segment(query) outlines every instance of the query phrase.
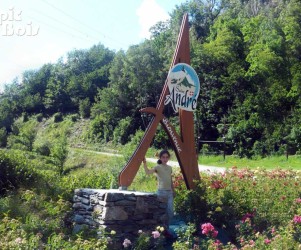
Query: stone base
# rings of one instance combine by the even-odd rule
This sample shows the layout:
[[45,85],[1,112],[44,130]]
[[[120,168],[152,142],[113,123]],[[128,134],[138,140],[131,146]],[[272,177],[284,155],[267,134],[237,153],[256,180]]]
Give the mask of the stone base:
[[73,205],[74,215],[73,219],[74,223],[74,232],[78,232],[85,225],[92,229],[104,228],[107,232],[115,231],[117,237],[125,238],[124,237],[132,238],[137,235],[139,230],[145,231],[153,231],[158,226],[166,226],[168,217],[166,212],[167,202],[164,198],[159,197],[153,193],[148,193],[131,191],[119,190],[84,189],[76,189],[73,201]]

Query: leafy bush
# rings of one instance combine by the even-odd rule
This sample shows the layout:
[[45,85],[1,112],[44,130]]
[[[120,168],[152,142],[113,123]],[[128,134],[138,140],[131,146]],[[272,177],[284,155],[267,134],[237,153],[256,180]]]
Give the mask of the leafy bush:
[[5,147],[7,144],[7,132],[5,128],[0,128],[0,147]]
[[36,115],[36,119],[38,122],[42,122],[43,118],[43,114],[40,113]]
[[91,103],[89,99],[90,98],[86,98],[84,99],[79,101],[79,112],[81,117],[84,118],[89,118],[90,116],[90,111]]
[[107,122],[104,116],[102,115],[98,115],[92,120],[91,121],[87,132],[87,136],[86,136],[88,140],[94,142],[98,142],[102,139],[108,136],[108,132]]
[[9,136],[7,140],[7,147],[11,149],[17,149],[21,150],[28,151],[28,149],[26,145],[25,145],[26,143],[22,137],[18,136],[12,134],[12,135]]
[[205,198],[206,187],[200,183],[196,189],[197,190],[187,190],[186,186],[184,185],[182,175],[177,175],[173,178],[174,180],[174,186],[176,191],[176,195],[174,201],[176,212],[184,219],[189,222],[194,222],[198,224],[206,219],[206,214],[208,211],[208,209]]
[[24,123],[28,121],[29,119],[29,117],[28,113],[24,112],[22,114],[22,118]]
[[51,157],[53,157],[60,174],[64,173],[63,172],[63,168],[65,160],[66,161],[68,153],[67,143],[67,139],[64,135],[63,137],[56,141],[51,149]]
[[8,147],[10,148],[23,150],[32,151],[33,147],[33,144],[37,134],[37,121],[36,121],[32,119],[24,123],[21,123],[17,121],[14,125],[14,129],[15,131],[12,135],[8,137]]
[[18,188],[20,186],[27,186],[31,185],[35,182],[38,175],[27,159],[23,155],[15,153],[9,153],[5,151],[0,151],[0,194],[2,194],[6,191],[12,189]]
[[57,123],[63,121],[63,117],[62,113],[58,112],[59,113],[55,113],[53,117],[55,123]]
[[57,230],[59,233],[55,232],[50,235],[44,235],[40,232],[36,233],[29,232],[25,229],[27,225],[22,223],[19,219],[12,219],[8,217],[4,217],[1,221],[0,226],[0,234],[3,240],[0,241],[0,248],[3,250],[31,249],[43,249],[47,250],[54,249],[76,249],[95,250],[93,249],[103,250],[108,249],[107,247],[108,243],[105,237],[98,238],[83,239],[80,237],[74,238],[67,237],[62,230],[58,227]]
[[77,121],[79,117],[78,114],[74,114],[70,116],[72,122],[76,122]]
[[159,126],[157,130],[154,138],[152,144],[152,146],[158,149],[166,148],[171,147],[171,144],[170,139],[169,139],[167,134],[162,127],[163,126]]
[[50,156],[51,152],[51,145],[49,141],[39,141],[41,142],[36,142],[34,143],[34,147],[33,151],[41,155],[46,156]]
[[132,127],[133,120],[131,117],[127,117],[125,118],[120,120],[118,124],[115,128],[113,134],[114,138],[114,142],[117,143],[126,144],[124,143],[128,142],[129,138],[133,131],[132,131],[131,127]]

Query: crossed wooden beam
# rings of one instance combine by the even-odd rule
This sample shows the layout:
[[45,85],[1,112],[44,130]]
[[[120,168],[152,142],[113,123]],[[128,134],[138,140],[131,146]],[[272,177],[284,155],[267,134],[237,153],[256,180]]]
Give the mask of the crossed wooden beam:
[[[120,189],[127,189],[131,184],[138,170],[155,135],[159,122],[162,125],[172,143],[176,155],[185,181],[186,187],[189,189],[194,189],[196,185],[195,180],[200,180],[194,137],[194,127],[193,112],[180,109],[179,108],[180,131],[180,136],[175,130],[168,120],[163,114],[165,97],[169,94],[168,81],[166,80],[158,103],[156,108],[148,107],[140,110],[141,112],[153,114],[154,116],[149,124],[143,137],[140,143],[130,159],[119,174],[119,185]],[[186,13],[183,18],[181,27],[171,67],[179,63],[183,63],[190,64],[190,54],[189,33],[188,16]]]

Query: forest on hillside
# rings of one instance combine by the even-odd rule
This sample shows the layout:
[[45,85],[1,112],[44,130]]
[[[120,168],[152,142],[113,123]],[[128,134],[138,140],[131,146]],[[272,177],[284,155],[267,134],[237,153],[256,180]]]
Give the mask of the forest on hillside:
[[[6,146],[5,136],[13,132],[13,123],[17,118],[38,115],[46,118],[53,115],[79,113],[84,118],[90,118],[88,140],[105,143],[111,141],[122,144],[126,144],[137,131],[145,130],[151,117],[141,115],[138,109],[149,106],[155,107],[158,100],[169,69],[182,17],[185,12],[189,13],[190,30],[191,64],[198,74],[201,86],[197,109],[195,113],[196,134],[202,140],[220,140],[223,136],[228,143],[227,147],[228,153],[234,153],[240,156],[265,155],[284,152],[287,143],[290,147],[291,153],[301,153],[301,2],[297,0],[191,0],[176,7],[170,14],[170,21],[160,22],[151,28],[151,38],[131,47],[126,51],[111,51],[100,43],[86,50],[73,50],[53,64],[45,64],[41,68],[24,72],[21,80],[17,79],[6,85],[0,97],[0,134],[2,146]],[[163,130],[159,128],[154,146],[159,147],[166,147],[170,146]],[[165,113],[177,126],[172,107],[166,107]]]

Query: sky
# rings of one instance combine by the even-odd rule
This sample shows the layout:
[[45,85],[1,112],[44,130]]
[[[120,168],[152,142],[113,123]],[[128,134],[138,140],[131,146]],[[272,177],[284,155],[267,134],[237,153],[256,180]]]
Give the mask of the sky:
[[95,44],[101,43],[105,46],[113,50],[117,51],[121,49],[125,50],[131,45],[137,44],[150,37],[149,28],[159,21],[166,21],[169,17],[169,13],[173,10],[176,5],[186,2],[186,0],[110,0],[108,1],[100,0],[0,0],[0,90],[3,90],[4,84],[9,83],[16,77],[20,78],[24,70],[37,69],[46,63],[54,63],[68,52],[74,49],[85,49],[89,48]]

